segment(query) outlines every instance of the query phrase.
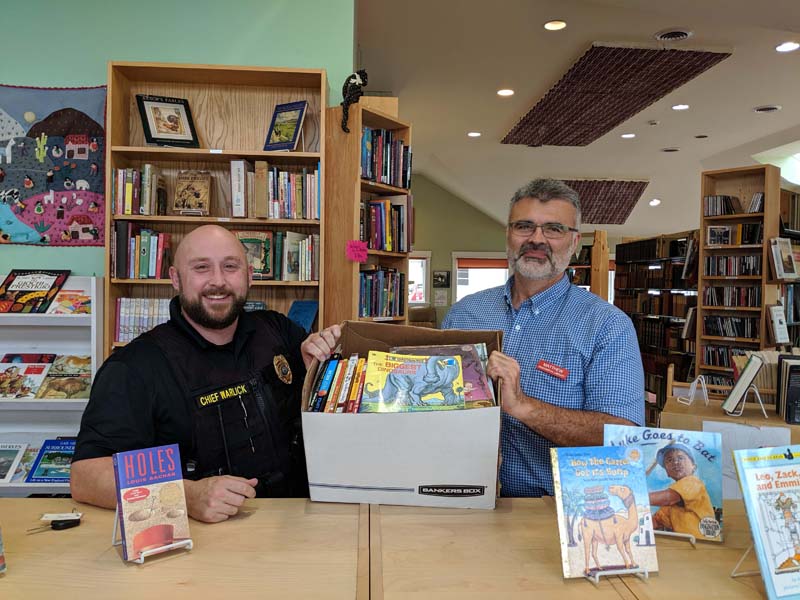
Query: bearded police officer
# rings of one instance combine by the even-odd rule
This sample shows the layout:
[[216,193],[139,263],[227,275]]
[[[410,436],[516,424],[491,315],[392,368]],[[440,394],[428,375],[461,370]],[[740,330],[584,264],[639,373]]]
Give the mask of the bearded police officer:
[[301,391],[306,369],[313,359],[326,360],[341,334],[338,324],[306,337],[304,330],[277,311],[242,311],[253,276],[240,241],[226,229],[211,224],[197,228],[182,239],[169,274],[178,295],[170,303],[170,320],[115,351],[98,371],[81,424],[71,474],[71,493],[76,500],[108,508],[116,506],[112,453],[172,443],[180,445],[189,515],[201,521],[218,522],[236,514],[246,498],[307,496],[308,490],[300,426]]

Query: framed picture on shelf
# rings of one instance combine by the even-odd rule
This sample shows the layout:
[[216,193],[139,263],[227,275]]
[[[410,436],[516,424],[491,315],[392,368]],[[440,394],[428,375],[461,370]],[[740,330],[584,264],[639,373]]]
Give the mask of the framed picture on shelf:
[[731,231],[729,226],[707,226],[707,245],[711,246],[722,245],[730,245],[731,235]]
[[446,271],[433,271],[432,278],[433,288],[450,288],[450,276],[451,272],[448,270]]
[[303,121],[307,107],[307,100],[276,105],[264,147],[264,151],[291,151],[296,148],[298,140],[302,134]]
[[147,143],[156,145],[195,148],[199,148],[199,140],[196,133],[189,104],[187,99],[136,94],[136,98]]
[[776,279],[797,279],[799,275],[790,238],[770,238],[771,255],[773,260],[772,264],[775,272]]

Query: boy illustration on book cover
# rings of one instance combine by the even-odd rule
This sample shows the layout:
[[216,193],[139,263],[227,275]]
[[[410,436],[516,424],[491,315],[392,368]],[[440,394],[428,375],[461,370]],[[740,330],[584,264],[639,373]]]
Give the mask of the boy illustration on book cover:
[[693,535],[698,539],[721,542],[723,502],[722,481],[722,442],[720,433],[650,428],[606,424],[605,429],[605,445],[610,446],[636,446],[641,450],[646,468],[647,484],[653,515],[653,529],[658,530]]
[[653,572],[658,569],[653,531],[641,452],[637,447],[582,447],[578,448],[551,448],[551,454],[564,578],[582,577],[609,570],[642,569]]

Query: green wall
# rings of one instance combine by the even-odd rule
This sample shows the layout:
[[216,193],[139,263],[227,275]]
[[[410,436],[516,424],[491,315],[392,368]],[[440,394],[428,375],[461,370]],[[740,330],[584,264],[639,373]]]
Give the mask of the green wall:
[[[329,103],[340,103],[342,82],[353,69],[354,43],[354,0],[235,0],[231,2],[211,0],[147,0],[127,1],[73,0],[66,2],[51,0],[6,0],[2,9],[4,59],[0,83],[48,87],[101,85],[106,83],[106,64],[108,60],[121,60],[326,68],[330,87]],[[103,275],[103,248],[48,248],[14,245],[0,247],[0,276],[12,268],[70,268],[77,275]]]
[[[415,217],[415,249],[427,251],[431,251],[431,270],[452,270],[452,251],[477,252],[505,252],[505,226],[422,175],[416,174],[413,177],[413,189]],[[440,324],[449,307],[437,307],[437,322]],[[456,273],[451,273],[451,285],[455,285]]]

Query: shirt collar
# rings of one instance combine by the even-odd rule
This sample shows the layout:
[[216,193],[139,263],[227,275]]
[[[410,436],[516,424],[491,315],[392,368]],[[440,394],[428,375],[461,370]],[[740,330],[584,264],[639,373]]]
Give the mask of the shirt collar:
[[[520,310],[527,305],[531,311],[544,308],[549,304],[563,297],[571,287],[570,279],[564,273],[561,278],[548,288],[526,299],[520,306]],[[504,288],[504,296],[508,306],[513,309],[513,293],[514,274],[507,281]]]
[[[175,326],[194,341],[201,349],[207,349],[218,346],[205,339],[184,316],[181,310],[179,296],[175,296],[170,303],[170,319]],[[237,324],[236,330],[234,334],[233,345],[236,357],[238,356],[249,337],[255,330],[255,324],[252,316],[245,311],[241,311]]]

